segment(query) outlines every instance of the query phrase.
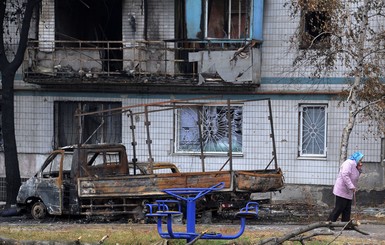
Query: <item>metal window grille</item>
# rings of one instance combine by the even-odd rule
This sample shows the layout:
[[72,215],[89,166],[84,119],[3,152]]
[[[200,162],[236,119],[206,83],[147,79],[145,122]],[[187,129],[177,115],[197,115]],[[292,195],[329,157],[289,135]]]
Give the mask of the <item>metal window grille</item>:
[[327,122],[327,115],[326,111],[327,107],[326,105],[301,105],[300,108],[300,156],[306,156],[313,157],[311,156],[320,157],[326,157],[326,144]]

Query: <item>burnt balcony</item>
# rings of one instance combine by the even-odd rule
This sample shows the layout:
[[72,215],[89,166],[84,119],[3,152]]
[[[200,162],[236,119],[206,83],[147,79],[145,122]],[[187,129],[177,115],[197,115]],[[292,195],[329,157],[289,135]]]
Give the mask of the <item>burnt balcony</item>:
[[257,44],[249,41],[232,41],[228,40],[204,41],[179,41],[175,40],[161,41],[142,41],[132,40],[123,42],[111,41],[106,42],[94,41],[30,41],[26,53],[23,68],[24,80],[29,83],[41,85],[42,88],[60,90],[80,90],[89,91],[100,90],[118,91],[167,92],[208,92],[212,91],[231,92],[250,92],[250,87],[254,88],[258,87],[260,78],[260,49]]

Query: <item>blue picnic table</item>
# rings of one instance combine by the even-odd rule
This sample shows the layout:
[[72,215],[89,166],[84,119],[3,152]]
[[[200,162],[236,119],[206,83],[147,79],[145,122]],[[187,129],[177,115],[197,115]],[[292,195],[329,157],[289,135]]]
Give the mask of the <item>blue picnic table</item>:
[[[223,189],[225,185],[223,181],[217,184],[207,188],[177,188],[165,189],[162,191],[176,199],[174,200],[158,200],[152,204],[146,204],[150,212],[145,216],[152,217],[157,217],[157,229],[160,236],[165,239],[186,239],[186,242],[189,243],[197,239],[222,239],[231,240],[240,237],[244,232],[246,224],[246,218],[256,218],[258,213],[258,202],[248,202],[245,207],[240,210],[236,215],[236,217],[240,218],[240,226],[239,230],[236,234],[228,235],[210,232],[196,233],[196,200],[211,192]],[[173,232],[173,216],[178,215],[182,215],[182,204],[186,205],[186,232]],[[167,231],[163,231],[162,221],[165,217],[166,219]],[[169,207],[176,206],[173,208]]]

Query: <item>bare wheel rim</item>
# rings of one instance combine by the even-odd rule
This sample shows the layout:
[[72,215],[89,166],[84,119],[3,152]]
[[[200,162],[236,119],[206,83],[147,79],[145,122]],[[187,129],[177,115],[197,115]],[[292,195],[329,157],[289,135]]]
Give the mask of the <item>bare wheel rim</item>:
[[33,217],[33,218],[38,220],[41,219],[45,218],[46,214],[47,214],[47,210],[45,204],[41,202],[36,202],[33,206],[31,210],[31,214]]

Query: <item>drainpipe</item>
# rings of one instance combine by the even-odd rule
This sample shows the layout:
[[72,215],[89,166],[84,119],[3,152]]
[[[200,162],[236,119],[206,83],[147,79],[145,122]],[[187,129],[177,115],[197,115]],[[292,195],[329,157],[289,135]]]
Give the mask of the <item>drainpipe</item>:
[[147,31],[148,23],[148,5],[147,0],[143,0],[143,4],[144,18],[144,27],[143,32],[144,40],[148,40],[148,35]]
[[380,158],[381,156],[381,161],[384,161],[385,159],[385,136],[382,136],[381,139],[381,153]]

